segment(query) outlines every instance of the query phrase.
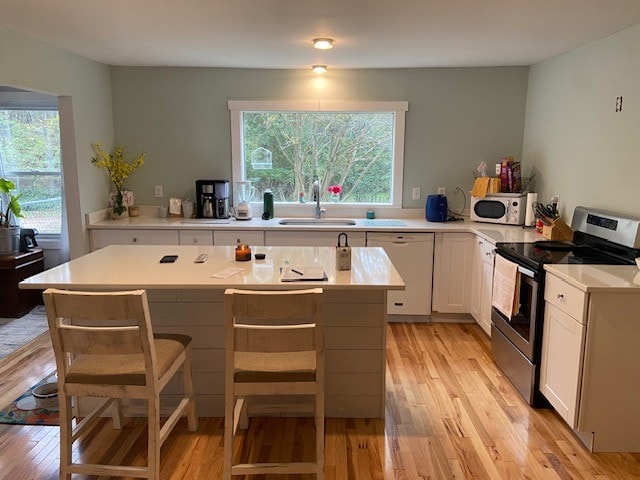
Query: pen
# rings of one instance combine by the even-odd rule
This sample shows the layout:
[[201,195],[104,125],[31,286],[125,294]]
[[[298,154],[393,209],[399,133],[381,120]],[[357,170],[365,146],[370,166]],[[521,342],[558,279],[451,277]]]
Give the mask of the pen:
[[291,271],[297,274],[302,275],[303,275],[303,272],[296,270],[292,268]]

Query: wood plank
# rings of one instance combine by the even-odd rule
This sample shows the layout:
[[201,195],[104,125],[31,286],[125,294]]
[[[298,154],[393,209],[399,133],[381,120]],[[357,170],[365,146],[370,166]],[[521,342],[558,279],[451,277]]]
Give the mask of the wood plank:
[[[325,438],[325,476],[327,480],[355,479],[482,478],[505,480],[531,479],[630,480],[640,478],[640,455],[636,453],[590,454],[554,410],[534,410],[524,403],[490,358],[489,339],[476,324],[409,324],[395,323],[387,328],[387,398],[385,419],[327,419]],[[161,478],[173,480],[220,480],[222,473],[223,424],[221,418],[202,418],[198,432],[188,432],[186,419],[181,419],[163,446],[161,453]],[[58,479],[58,428],[36,426],[0,425],[0,480]],[[239,430],[234,447],[237,461],[258,462],[272,459],[305,461],[313,458],[313,419],[251,418],[248,430]],[[146,460],[145,419],[135,418],[120,431],[112,430],[110,421],[104,419],[78,442],[73,455],[86,461],[121,460],[132,465],[143,465]],[[55,368],[48,335],[44,335],[0,363],[0,404],[6,405]],[[289,478],[315,479],[314,474]]]

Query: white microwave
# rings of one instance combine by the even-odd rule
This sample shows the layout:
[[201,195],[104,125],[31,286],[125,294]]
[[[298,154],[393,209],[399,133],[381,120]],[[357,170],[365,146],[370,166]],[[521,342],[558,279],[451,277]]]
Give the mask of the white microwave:
[[524,225],[526,209],[526,194],[510,193],[501,193],[497,194],[490,194],[483,198],[471,196],[470,219],[474,221],[492,223],[496,224],[519,225]]

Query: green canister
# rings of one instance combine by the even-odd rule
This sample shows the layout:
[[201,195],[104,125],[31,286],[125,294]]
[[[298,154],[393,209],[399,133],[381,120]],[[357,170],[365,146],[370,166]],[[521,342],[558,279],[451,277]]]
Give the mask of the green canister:
[[273,194],[270,190],[266,190],[263,195],[263,211],[262,220],[268,220],[274,218],[274,205]]

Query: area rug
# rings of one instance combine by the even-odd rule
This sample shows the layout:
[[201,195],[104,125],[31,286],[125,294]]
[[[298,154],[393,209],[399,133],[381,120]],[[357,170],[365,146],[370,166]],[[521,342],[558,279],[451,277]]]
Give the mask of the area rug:
[[0,318],[0,360],[31,341],[48,330],[46,311],[44,305],[38,305],[27,314],[20,318]]
[[[59,425],[59,413],[57,409],[39,408],[35,407],[33,397],[31,393],[34,388],[38,386],[51,381],[55,381],[55,372],[51,375],[49,375],[33,386],[8,406],[0,410],[0,424],[40,425],[55,426]],[[34,407],[25,411],[24,408],[29,408]]]

